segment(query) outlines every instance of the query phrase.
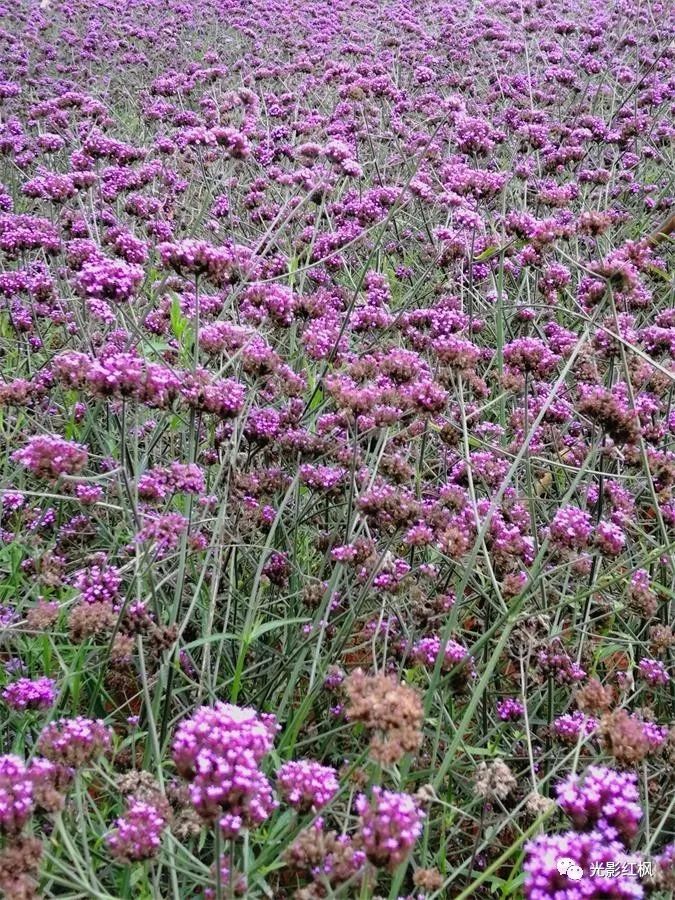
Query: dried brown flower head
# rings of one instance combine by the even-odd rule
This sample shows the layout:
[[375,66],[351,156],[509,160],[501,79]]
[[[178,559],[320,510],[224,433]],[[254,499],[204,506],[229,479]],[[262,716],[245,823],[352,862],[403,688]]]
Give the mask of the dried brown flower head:
[[109,602],[98,602],[92,603],[80,602],[71,610],[68,620],[69,634],[72,642],[79,643],[89,638],[107,635],[112,632],[118,617]]
[[610,226],[612,222],[612,216],[606,212],[596,211],[588,211],[581,214],[579,218],[578,227],[579,233],[595,237],[604,233]]
[[423,808],[428,806],[438,800],[434,787],[430,784],[424,784],[415,793],[415,798],[417,801],[419,806]]
[[[320,889],[324,890],[323,879],[327,879],[332,887],[354,879],[362,865],[357,853],[361,846],[358,836],[351,838],[345,835],[340,835],[335,831],[324,832],[322,827],[317,822],[302,830],[296,839],[285,852],[284,859],[289,867],[298,871],[309,872],[320,867],[323,871]],[[308,896],[326,896],[325,893],[314,894],[310,885]],[[328,859],[330,866],[324,865]]]
[[0,889],[7,900],[38,900],[38,873],[43,849],[41,841],[36,838],[27,836],[17,838],[6,844],[0,855]]
[[320,582],[318,582],[307,585],[302,592],[302,601],[309,609],[314,610],[318,608],[325,596],[326,590],[325,585]]
[[174,781],[167,785],[166,792],[172,807],[172,816],[170,820],[171,831],[179,841],[184,841],[201,833],[203,826],[203,821],[195,809],[190,799],[189,789],[187,785]]
[[121,794],[126,795],[132,795],[136,798],[153,805],[167,822],[172,819],[172,808],[160,785],[151,773],[144,770],[134,770],[116,777],[116,784]]
[[611,686],[607,687],[603,686],[599,680],[595,678],[591,678],[585,685],[577,690],[574,696],[578,707],[581,712],[595,714],[605,712],[609,709],[614,701],[615,692]]
[[113,666],[120,667],[126,667],[132,662],[135,643],[133,636],[119,633],[115,637],[111,650],[110,661]]
[[517,787],[517,780],[508,766],[502,759],[496,759],[490,763],[482,762],[478,765],[474,777],[474,784],[477,795],[485,800],[504,799]]
[[577,405],[578,412],[590,419],[605,431],[618,444],[630,443],[634,444],[638,441],[640,434],[639,422],[634,412],[630,410],[623,409],[609,391],[598,392],[591,396],[581,399]]
[[625,709],[617,709],[601,718],[599,731],[608,752],[619,762],[626,765],[630,765],[639,762],[647,756],[650,750],[650,746],[641,724],[637,718],[630,716]]
[[43,632],[51,628],[58,619],[60,610],[58,603],[47,601],[41,598],[36,605],[27,612],[26,617],[27,628],[32,631]]
[[47,552],[36,561],[35,568],[37,579],[39,583],[48,587],[56,587],[62,584],[64,571],[64,558],[51,552]]
[[527,796],[525,802],[525,810],[531,817],[536,818],[546,813],[556,805],[553,800],[535,791],[531,791]]
[[176,641],[178,633],[178,628],[175,624],[166,626],[155,626],[150,630],[149,640],[152,651],[158,654],[165,652],[171,649]]
[[550,641],[551,627],[551,622],[549,617],[545,615],[538,615],[526,618],[516,624],[510,636],[508,646],[510,655],[516,659],[532,657],[536,655],[537,651],[548,646]]
[[356,669],[345,681],[344,685],[349,699],[346,715],[351,721],[363,723],[367,729],[374,733],[371,739],[371,756],[385,765],[394,763],[401,759],[406,752],[414,752],[420,747],[422,736],[423,706],[418,693],[412,688],[397,681],[393,676],[381,675],[367,675],[360,669]]
[[656,655],[662,653],[675,644],[675,636],[670,626],[658,624],[651,627],[649,631],[649,635],[651,643],[651,650]]
[[296,839],[285,851],[284,860],[291,868],[302,871],[309,871],[319,865],[327,854],[327,840],[330,834],[324,833],[322,829],[314,826],[309,826],[301,831]]
[[415,886],[427,892],[437,891],[442,887],[444,879],[439,870],[435,868],[429,869],[419,869],[414,873],[413,880]]

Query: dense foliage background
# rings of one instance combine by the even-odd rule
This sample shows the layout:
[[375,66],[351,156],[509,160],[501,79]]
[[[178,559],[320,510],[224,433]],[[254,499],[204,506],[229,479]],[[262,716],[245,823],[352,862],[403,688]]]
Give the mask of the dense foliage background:
[[533,899],[668,897],[675,883],[675,755],[672,612],[675,595],[675,307],[671,274],[675,82],[672,7],[657,0],[483,0],[332,0],[100,0],[17,0],[0,9],[0,425],[2,460],[0,571],[0,887],[6,897],[136,898],[525,897]]

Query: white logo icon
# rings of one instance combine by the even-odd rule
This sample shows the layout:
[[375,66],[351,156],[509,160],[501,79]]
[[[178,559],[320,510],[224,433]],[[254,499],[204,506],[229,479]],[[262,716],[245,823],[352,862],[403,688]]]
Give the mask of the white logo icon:
[[558,872],[562,875],[566,875],[570,880],[577,881],[581,880],[583,876],[583,871],[581,867],[574,862],[574,860],[569,857],[563,857],[558,860],[556,864]]

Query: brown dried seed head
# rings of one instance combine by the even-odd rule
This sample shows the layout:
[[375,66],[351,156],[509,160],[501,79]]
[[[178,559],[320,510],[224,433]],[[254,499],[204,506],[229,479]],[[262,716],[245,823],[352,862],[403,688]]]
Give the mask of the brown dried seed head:
[[474,783],[476,794],[484,800],[503,799],[508,796],[517,785],[517,780],[506,763],[499,758],[489,763],[481,762],[477,768],[474,777]]
[[599,731],[608,752],[620,763],[627,765],[631,765],[641,761],[647,756],[650,750],[650,746],[639,720],[629,715],[625,709],[617,709],[601,718]]
[[363,723],[367,729],[376,732],[371,739],[371,753],[373,758],[386,765],[398,762],[406,752],[413,752],[419,748],[422,738],[423,707],[420,697],[414,689],[397,681],[394,677],[383,675],[367,675],[360,669],[356,669],[345,681],[344,686],[349,699],[346,715],[352,721]]
[[429,869],[419,869],[414,873],[413,880],[415,886],[425,891],[430,892],[440,890],[443,885],[444,878],[436,867]]
[[614,701],[614,691],[612,687],[604,687],[599,680],[595,678],[591,678],[585,685],[577,690],[574,696],[578,707],[581,712],[595,714],[607,711],[611,706]]

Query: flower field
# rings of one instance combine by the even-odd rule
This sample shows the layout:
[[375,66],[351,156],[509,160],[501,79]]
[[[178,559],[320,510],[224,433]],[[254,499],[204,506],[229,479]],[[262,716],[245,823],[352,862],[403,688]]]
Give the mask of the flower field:
[[524,898],[528,900],[671,897],[675,888],[675,293],[673,286],[675,51],[672,4],[658,0],[286,0],[6,0],[0,10],[0,891],[6,899],[139,900]]

